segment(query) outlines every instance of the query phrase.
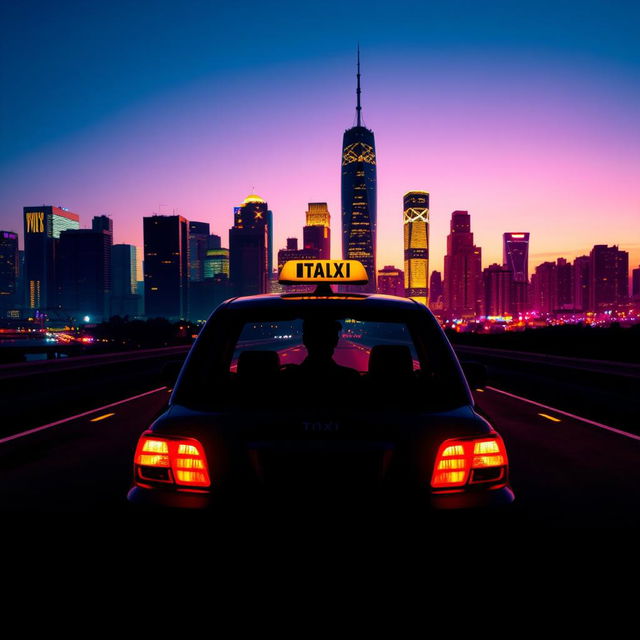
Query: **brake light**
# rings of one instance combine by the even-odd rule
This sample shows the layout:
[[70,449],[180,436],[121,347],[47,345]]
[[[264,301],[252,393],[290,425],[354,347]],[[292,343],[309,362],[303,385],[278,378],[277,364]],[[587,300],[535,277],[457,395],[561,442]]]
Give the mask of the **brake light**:
[[433,489],[460,488],[468,484],[495,483],[506,478],[508,462],[505,446],[498,433],[493,435],[480,438],[463,438],[446,440],[439,447],[434,466],[431,484]]
[[144,433],[138,443],[134,459],[134,473],[136,482],[174,484],[180,487],[206,488],[210,486],[210,480],[203,446],[198,440],[191,438],[158,437],[150,433]]

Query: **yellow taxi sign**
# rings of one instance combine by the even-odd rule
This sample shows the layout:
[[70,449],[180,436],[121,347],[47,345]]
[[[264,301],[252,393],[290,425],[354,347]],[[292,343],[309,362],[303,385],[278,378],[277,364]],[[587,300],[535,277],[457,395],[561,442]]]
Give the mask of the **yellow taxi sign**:
[[364,266],[358,260],[293,260],[286,262],[280,273],[279,280],[280,284],[318,284],[322,283],[331,284],[347,283],[352,284],[366,284],[369,280]]

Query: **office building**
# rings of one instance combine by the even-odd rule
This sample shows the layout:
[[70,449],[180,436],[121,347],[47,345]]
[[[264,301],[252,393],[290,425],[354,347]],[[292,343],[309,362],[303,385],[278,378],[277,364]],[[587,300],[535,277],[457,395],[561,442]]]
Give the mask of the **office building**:
[[529,232],[508,232],[503,234],[503,266],[507,267],[513,273],[513,282],[522,282],[526,283],[529,279],[528,274]]
[[204,262],[204,279],[208,279],[215,278],[219,276],[229,279],[230,270],[229,263],[229,249],[220,247],[218,248],[212,248],[207,250]]
[[92,229],[74,229],[61,231],[58,250],[58,280],[61,311],[64,315],[79,321],[100,322],[108,319],[110,314],[110,302],[112,271],[112,231],[111,220],[101,215],[92,221]]
[[25,277],[26,298],[25,305],[30,311],[35,312],[51,313],[59,307],[59,291],[56,273],[56,260],[61,231],[79,229],[79,216],[63,208],[52,206],[43,205],[35,207],[24,207]]
[[586,255],[575,258],[573,264],[573,308],[578,311],[588,311],[590,302],[591,274],[591,257]]
[[330,259],[330,215],[328,210],[327,203],[309,203],[306,215],[306,224],[303,229],[303,247],[307,250],[316,250],[318,259]]
[[429,286],[429,306],[432,310],[436,310],[440,311],[444,309],[444,290],[442,278],[442,274],[438,271],[434,270],[431,274]]
[[18,243],[18,234],[8,231],[0,231],[0,309],[6,309],[14,307],[18,305],[19,254]]
[[246,198],[241,206],[234,208],[234,225],[229,232],[229,244],[230,278],[235,295],[252,295],[265,293],[268,291],[270,275],[269,245],[268,206],[264,200],[256,195],[251,195]]
[[591,265],[590,275],[591,279],[590,294],[590,310],[595,312],[613,310],[628,302],[628,252],[619,250],[617,246],[595,245],[590,253]]
[[393,266],[386,266],[382,269],[378,270],[378,293],[383,294],[405,297],[405,275],[403,271]]
[[188,308],[189,258],[188,222],[184,217],[177,215],[166,216],[154,215],[143,218],[144,240],[144,280],[145,314],[148,318],[163,317],[174,320],[188,318]]
[[574,310],[574,285],[573,280],[574,276],[573,269],[573,265],[563,258],[558,258],[556,262],[557,292],[557,310]]
[[555,312],[558,308],[558,291],[557,266],[555,262],[547,261],[537,266],[531,278],[531,288],[532,298],[531,302],[532,310],[542,314]]
[[632,270],[632,299],[634,303],[640,302],[640,266],[637,268]]
[[136,246],[127,244],[113,244],[112,249],[112,280],[111,315],[117,315],[123,317],[128,316],[133,317],[141,315],[141,302],[137,286],[137,274],[138,250]]
[[190,282],[200,281],[204,279],[204,261],[206,257],[206,253],[209,247],[210,227],[208,223],[189,221],[189,274]]
[[493,264],[483,270],[484,296],[484,315],[488,317],[503,317],[512,315],[512,298],[511,300],[513,277],[513,273],[510,268],[497,264]]
[[453,211],[450,226],[450,233],[447,238],[447,253],[444,260],[445,307],[448,317],[455,319],[471,319],[483,313],[483,294],[481,260],[481,249],[473,244],[473,234],[470,229],[470,216],[468,211],[458,211]]
[[375,140],[373,131],[363,126],[361,112],[360,63],[358,50],[357,82],[356,126],[346,130],[343,137],[341,164],[342,243],[342,258],[359,260],[367,271],[369,283],[366,287],[359,287],[360,291],[376,292],[376,251],[377,229],[377,189]]
[[429,289],[428,285],[429,263],[429,193],[424,191],[410,191],[404,195],[403,203],[404,207],[403,221],[404,231],[404,260],[405,288],[406,296],[414,299],[426,305],[429,303]]

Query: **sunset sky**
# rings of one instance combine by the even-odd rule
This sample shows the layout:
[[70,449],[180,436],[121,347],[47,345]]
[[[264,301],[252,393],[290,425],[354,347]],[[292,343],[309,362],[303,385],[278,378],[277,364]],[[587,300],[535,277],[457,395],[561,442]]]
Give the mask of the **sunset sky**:
[[90,226],[92,215],[107,213],[114,219],[115,242],[142,245],[142,216],[176,211],[190,220],[209,222],[226,246],[234,208],[251,192],[263,196],[274,213],[275,249],[283,248],[287,236],[301,236],[307,202],[328,201],[332,219],[334,257],[340,255],[340,157],[342,134],[355,120],[355,54],[358,41],[361,48],[364,122],[375,132],[378,157],[378,265],[402,265],[402,195],[412,188],[431,192],[431,269],[441,270],[451,211],[469,210],[476,242],[483,249],[483,267],[502,259],[501,236],[504,231],[531,232],[530,269],[544,260],[583,255],[595,244],[615,244],[630,252],[630,268],[640,265],[640,3],[631,1],[429,2],[243,2],[184,1],[36,2],[3,3],[0,16],[0,229],[17,231],[22,238],[22,207],[43,204],[62,205],[81,215],[81,226]]

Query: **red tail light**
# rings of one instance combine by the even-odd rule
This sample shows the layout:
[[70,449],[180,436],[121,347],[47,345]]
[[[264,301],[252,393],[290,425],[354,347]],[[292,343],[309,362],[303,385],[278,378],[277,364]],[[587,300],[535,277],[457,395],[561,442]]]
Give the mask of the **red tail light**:
[[197,439],[189,438],[159,437],[149,432],[142,435],[138,443],[134,459],[134,471],[137,484],[161,483],[176,485],[180,487],[205,488],[211,485],[203,446]]
[[487,436],[478,438],[463,438],[446,440],[440,445],[435,461],[431,484],[433,489],[461,488],[467,485],[488,484],[494,484],[506,479],[508,462],[505,446],[498,433]]

